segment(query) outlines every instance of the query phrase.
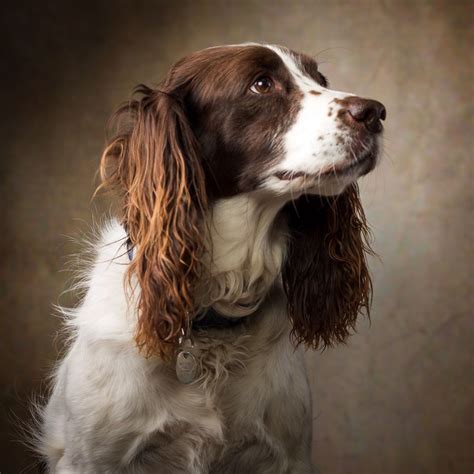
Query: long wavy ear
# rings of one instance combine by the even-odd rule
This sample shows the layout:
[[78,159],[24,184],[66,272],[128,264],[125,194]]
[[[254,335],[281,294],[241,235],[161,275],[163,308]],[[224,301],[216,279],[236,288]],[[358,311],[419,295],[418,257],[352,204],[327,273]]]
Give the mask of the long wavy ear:
[[134,256],[127,273],[127,282],[133,290],[132,283],[138,283],[138,325],[135,338],[138,346],[146,355],[158,354],[165,359],[172,357],[181,331],[185,326],[187,317],[195,311],[193,293],[201,271],[200,262],[204,247],[202,236],[203,218],[207,203],[203,170],[199,159],[198,146],[188,123],[187,116],[180,101],[171,91],[151,89],[140,85],[136,90],[142,97],[128,103],[117,112],[116,118],[127,126],[127,130],[114,138],[104,151],[101,163],[101,174],[103,186],[111,186],[121,191],[123,202],[123,223],[134,248]]
[[366,256],[373,253],[368,243],[369,231],[359,196],[358,188],[355,183],[338,196],[328,198],[319,196],[303,196],[295,202],[288,205],[290,238],[286,261],[282,272],[283,282],[288,301],[288,312],[293,324],[292,336],[297,344],[302,342],[313,348],[324,347],[337,342],[343,342],[355,327],[357,316],[363,309],[370,317],[370,306],[372,294],[372,285],[367,265]]

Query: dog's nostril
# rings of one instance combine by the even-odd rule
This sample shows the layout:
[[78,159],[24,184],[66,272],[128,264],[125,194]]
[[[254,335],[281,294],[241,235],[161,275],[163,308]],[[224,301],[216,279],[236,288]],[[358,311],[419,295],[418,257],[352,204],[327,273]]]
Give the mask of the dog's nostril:
[[383,127],[379,120],[385,120],[386,116],[386,110],[383,104],[377,101],[368,99],[364,99],[357,97],[351,97],[346,100],[348,114],[357,122],[363,123],[368,130],[374,133],[380,132]]

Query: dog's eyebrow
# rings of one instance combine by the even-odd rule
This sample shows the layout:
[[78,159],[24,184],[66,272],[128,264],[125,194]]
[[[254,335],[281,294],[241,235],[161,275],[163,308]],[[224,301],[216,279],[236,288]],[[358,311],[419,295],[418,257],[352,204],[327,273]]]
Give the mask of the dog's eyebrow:
[[318,73],[320,77],[321,81],[320,81],[323,87],[328,88],[329,86],[329,82],[326,76],[320,72],[318,70]]
[[326,77],[319,71],[318,64],[315,58],[304,54],[295,54],[294,56],[296,61],[301,67],[305,73],[322,85],[324,87],[328,87],[329,83]]

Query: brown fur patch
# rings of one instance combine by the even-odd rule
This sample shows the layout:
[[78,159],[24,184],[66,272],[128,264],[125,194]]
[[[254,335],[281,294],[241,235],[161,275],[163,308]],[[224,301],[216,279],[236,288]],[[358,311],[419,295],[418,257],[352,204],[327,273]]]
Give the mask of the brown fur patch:
[[364,311],[369,315],[372,295],[372,284],[368,269],[366,256],[373,253],[368,242],[370,233],[360,200],[357,185],[353,184],[342,195],[334,197],[303,196],[286,207],[291,235],[287,259],[282,273],[284,286],[288,299],[288,311],[293,324],[292,335],[296,343],[304,343],[309,346],[315,348],[331,345],[336,342],[343,342],[355,328],[357,316]]
[[138,346],[147,357],[156,353],[164,359],[171,358],[188,316],[195,312],[193,294],[197,279],[202,275],[201,263],[204,247],[202,233],[202,225],[207,204],[204,176],[197,154],[197,143],[188,125],[187,118],[165,83],[162,92],[141,85],[137,90],[142,96],[119,109],[115,120],[131,123],[130,128],[120,133],[105,149],[101,163],[102,186],[117,188],[122,196],[122,220],[131,242],[135,247],[135,255],[127,271],[128,294],[135,292],[133,278],[137,279],[140,289],[138,296],[138,328],[135,337]]

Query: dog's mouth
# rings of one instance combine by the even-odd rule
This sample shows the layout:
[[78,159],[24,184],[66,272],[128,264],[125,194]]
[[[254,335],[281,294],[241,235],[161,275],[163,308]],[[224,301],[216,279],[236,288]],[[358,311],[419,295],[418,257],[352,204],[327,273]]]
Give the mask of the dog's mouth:
[[302,178],[306,180],[320,180],[326,178],[336,178],[346,176],[350,174],[357,174],[357,177],[365,175],[374,169],[377,161],[377,154],[376,150],[371,150],[354,159],[346,160],[341,163],[329,165],[323,168],[318,172],[314,173],[309,173],[301,171],[279,171],[274,174],[274,176],[283,181],[292,181],[299,178]]

